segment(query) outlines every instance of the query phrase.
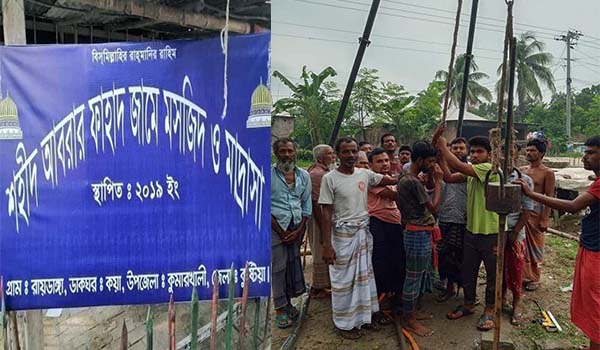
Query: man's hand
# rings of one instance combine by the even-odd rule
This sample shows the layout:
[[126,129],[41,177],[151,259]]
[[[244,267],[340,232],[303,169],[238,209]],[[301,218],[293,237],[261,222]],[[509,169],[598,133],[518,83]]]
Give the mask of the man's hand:
[[334,264],[334,263],[336,259],[336,255],[335,251],[331,245],[324,245],[323,248],[323,259],[325,263],[330,265]]
[[517,240],[519,233],[520,232],[516,232],[513,230],[509,233],[508,238],[510,242],[515,242]]
[[548,227],[548,219],[547,217],[543,217],[543,215],[540,216],[542,216],[539,221],[538,224],[539,229],[542,231],[546,231]]
[[282,243],[285,244],[291,244],[295,242],[298,238],[299,237],[301,232],[300,228],[298,228],[298,229],[290,231],[286,231],[285,233],[285,237],[282,239]]
[[[442,137],[443,132],[444,132],[446,127],[445,122],[440,122],[434,131],[432,138],[432,144],[435,145],[437,144],[439,138]],[[447,144],[447,143],[448,142],[444,143]]]
[[444,172],[441,167],[437,164],[434,164],[433,171],[433,178],[436,184],[439,184],[443,180]]
[[521,185],[524,196],[525,195],[530,198],[533,193],[533,191],[523,179],[516,179],[516,180],[512,182],[515,184]]

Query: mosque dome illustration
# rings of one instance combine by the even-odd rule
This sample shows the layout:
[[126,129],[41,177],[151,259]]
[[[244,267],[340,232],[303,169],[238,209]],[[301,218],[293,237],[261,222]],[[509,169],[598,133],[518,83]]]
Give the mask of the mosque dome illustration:
[[248,119],[245,127],[249,128],[270,127],[271,123],[271,118],[272,98],[269,89],[261,82],[255,89],[251,98],[251,107]]
[[15,102],[8,96],[0,101],[0,140],[11,140],[22,139],[23,135],[20,125],[19,120],[17,106]]

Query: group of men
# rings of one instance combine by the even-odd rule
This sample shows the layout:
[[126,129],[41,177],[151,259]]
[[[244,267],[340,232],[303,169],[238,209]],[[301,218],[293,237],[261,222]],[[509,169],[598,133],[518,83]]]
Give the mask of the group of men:
[[[393,134],[381,136],[381,147],[375,148],[367,142],[359,143],[351,137],[339,138],[334,146],[318,145],[313,150],[316,162],[306,171],[295,166],[295,145],[292,139],[278,139],[272,147],[278,162],[272,168],[272,204],[273,294],[277,327],[289,327],[298,316],[298,310],[290,303],[292,298],[305,292],[300,259],[300,245],[306,227],[313,257],[313,273],[310,293],[313,298],[331,298],[333,321],[340,335],[349,339],[361,338],[363,328],[375,330],[391,322],[389,311],[401,314],[407,328],[419,336],[430,336],[434,332],[419,321],[426,316],[419,311],[421,295],[433,290],[435,270],[443,291],[436,300],[444,302],[463,289],[464,303],[447,314],[448,319],[455,320],[474,313],[477,303],[476,290],[479,267],[483,261],[486,272],[485,308],[476,326],[481,330],[493,329],[498,215],[485,209],[485,178],[492,169],[490,141],[485,137],[457,138],[447,143],[441,125],[434,134],[432,143],[421,141],[399,148]],[[598,343],[598,330],[577,322],[585,315],[593,320],[592,326],[600,326],[600,301],[598,276],[589,280],[591,264],[599,261],[600,239],[598,199],[598,180],[574,207],[554,198],[554,173],[541,163],[546,149],[543,141],[535,139],[527,143],[526,155],[529,165],[509,175],[511,180],[522,185],[524,194],[520,212],[507,216],[508,223],[503,295],[510,289],[513,303],[507,305],[512,311],[511,323],[521,322],[520,302],[523,284],[529,291],[539,287],[544,233],[547,227],[550,206],[572,211],[589,205],[597,222],[586,226],[575,279],[573,305],[595,302],[596,311],[582,308],[572,312],[574,321],[592,341]],[[600,172],[600,137],[590,139],[584,162],[586,169]],[[491,181],[499,181],[498,176],[492,172]],[[585,292],[590,285],[596,288],[593,292]]]

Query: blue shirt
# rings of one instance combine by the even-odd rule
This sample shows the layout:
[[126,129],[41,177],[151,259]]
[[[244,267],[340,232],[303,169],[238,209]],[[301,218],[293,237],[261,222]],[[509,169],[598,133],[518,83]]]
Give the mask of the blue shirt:
[[[310,177],[307,171],[297,167],[294,168],[295,176],[295,184],[291,190],[286,182],[284,174],[274,166],[272,166],[271,173],[271,214],[277,221],[283,230],[287,230],[290,225],[296,226],[300,224],[302,217],[310,217],[312,213],[312,206],[311,195],[312,187]],[[278,241],[278,235],[275,234],[274,238]]]

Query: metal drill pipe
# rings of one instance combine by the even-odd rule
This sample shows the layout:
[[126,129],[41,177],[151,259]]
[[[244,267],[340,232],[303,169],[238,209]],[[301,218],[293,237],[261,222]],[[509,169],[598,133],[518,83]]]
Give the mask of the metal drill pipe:
[[479,0],[473,0],[470,21],[468,38],[466,55],[465,56],[465,64],[462,85],[459,113],[457,127],[457,137],[462,136],[462,128],[465,110],[468,84],[470,69],[472,58],[472,54],[476,22],[478,8],[478,4]]
[[380,0],[373,0],[362,37],[359,38],[360,44],[348,81],[340,107],[331,136],[330,137],[329,143],[332,147],[337,137],[344,117],[344,116],[357,75],[360,68],[363,57],[367,47],[370,43],[369,39],[380,2]]

